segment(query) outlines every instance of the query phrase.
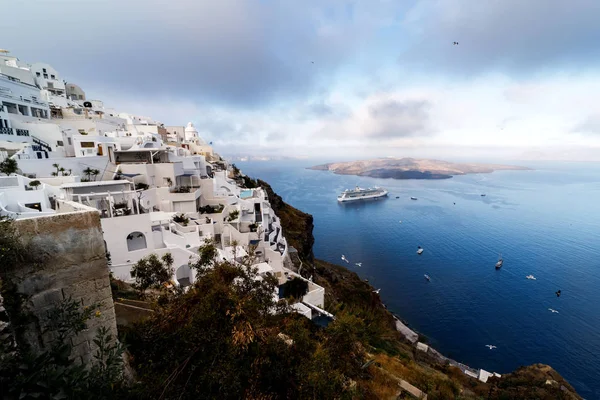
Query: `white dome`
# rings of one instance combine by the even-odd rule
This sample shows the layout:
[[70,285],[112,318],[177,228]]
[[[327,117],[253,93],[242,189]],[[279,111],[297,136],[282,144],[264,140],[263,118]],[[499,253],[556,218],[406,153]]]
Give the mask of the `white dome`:
[[186,127],[185,130],[185,139],[188,140],[192,140],[198,137],[198,132],[194,126],[193,123],[189,122]]

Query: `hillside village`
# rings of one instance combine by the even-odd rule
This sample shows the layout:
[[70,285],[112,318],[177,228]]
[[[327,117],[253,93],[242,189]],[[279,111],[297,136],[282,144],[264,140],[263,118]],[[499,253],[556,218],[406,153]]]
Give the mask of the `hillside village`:
[[[191,266],[202,262],[200,252],[209,243],[215,246],[215,260],[255,270],[254,280],[276,281],[270,294],[273,304],[285,298],[293,314],[314,322],[316,326],[326,326],[337,318],[332,312],[368,305],[375,326],[385,326],[386,342],[394,343],[391,355],[406,350],[407,360],[445,364],[447,360],[416,338],[406,341],[395,328],[404,326],[383,308],[378,295],[355,275],[318,261],[300,275],[304,262],[312,260],[312,218],[288,207],[267,184],[250,180],[237,167],[221,157],[193,125],[167,126],[149,117],[131,114],[105,106],[102,101],[89,99],[81,86],[63,79],[57,70],[47,64],[25,62],[0,49],[0,173],[0,215],[14,222],[19,236],[26,239],[49,260],[42,269],[32,266],[3,270],[3,278],[17,278],[19,289],[30,297],[33,309],[40,315],[58,301],[74,299],[86,306],[102,304],[90,327],[105,328],[117,337],[117,322],[110,282],[135,283],[134,266],[152,255],[163,257],[170,255],[174,271],[170,281],[181,294],[201,285],[199,269]],[[382,355],[378,349],[354,349],[360,362],[372,350],[371,361],[378,360],[377,371],[387,370],[386,375],[375,375],[397,395],[403,392],[426,397],[427,387],[418,388],[388,371],[403,368],[398,360]],[[500,381],[500,375],[455,364],[460,377],[451,386],[448,378],[418,366],[421,376],[435,376],[458,393],[465,387]],[[79,361],[85,365],[95,352],[93,333],[83,331],[72,344]],[[343,378],[339,386],[347,390],[366,377],[359,378],[371,364],[361,362],[356,376]],[[301,282],[305,289],[300,296],[285,296],[291,282]],[[41,348],[55,339],[37,327]],[[549,387],[565,393],[568,389],[554,380],[547,380]],[[304,239],[295,234],[293,224],[303,224],[300,229]],[[290,346],[295,342],[290,335],[279,336]],[[184,307],[195,295],[190,295],[178,305]],[[370,337],[370,344],[380,343],[378,338]],[[124,301],[120,307],[135,307]]]

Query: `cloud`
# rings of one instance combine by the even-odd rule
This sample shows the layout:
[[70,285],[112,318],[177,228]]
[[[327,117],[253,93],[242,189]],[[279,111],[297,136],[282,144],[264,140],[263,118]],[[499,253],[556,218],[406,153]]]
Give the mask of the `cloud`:
[[[482,1],[460,0],[422,0],[417,3],[407,15],[404,22],[413,42],[400,57],[400,65],[425,67],[429,69],[467,76],[478,73],[503,71],[521,75],[573,66],[592,68],[600,63],[600,54],[596,45],[600,39],[600,31],[597,24],[600,19],[600,3],[596,0],[500,0]],[[458,40],[459,46],[451,45]]]
[[574,126],[570,132],[576,133],[591,134],[600,134],[600,114],[594,114],[590,115],[582,121]]
[[392,99],[388,99],[369,105],[368,110],[368,118],[363,123],[366,135],[375,138],[396,138],[411,137],[419,135],[426,135],[431,133],[430,116],[431,102],[424,100],[410,100],[400,101]]
[[[385,22],[384,12],[390,5],[387,1],[313,0],[299,1],[239,0],[181,0],[174,2],[131,0],[82,1],[76,4],[66,0],[33,0],[25,2],[12,2],[3,15],[3,30],[21,33],[6,38],[3,44],[19,56],[32,62],[42,60],[51,64],[64,76],[80,84],[86,90],[102,88],[131,92],[146,96],[162,96],[181,97],[201,102],[248,108],[305,97],[329,80],[341,66],[357,53],[375,30]],[[40,45],[40,35],[51,38],[53,46]],[[24,23],[31,28],[21,29]]]

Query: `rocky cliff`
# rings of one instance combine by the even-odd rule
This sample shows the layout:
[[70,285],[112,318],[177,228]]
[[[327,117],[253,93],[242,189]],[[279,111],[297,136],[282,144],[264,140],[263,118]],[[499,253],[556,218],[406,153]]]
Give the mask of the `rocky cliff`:
[[458,368],[440,363],[440,358],[419,351],[396,330],[394,316],[385,308],[378,294],[374,293],[373,288],[355,273],[343,267],[313,258],[313,217],[285,203],[265,181],[258,181],[259,185],[266,189],[272,206],[279,217],[288,242],[296,248],[306,267],[301,270],[304,276],[312,275],[315,282],[326,289],[326,309],[335,314],[341,311],[348,311],[362,319],[367,328],[364,340],[376,368],[371,368],[372,375],[369,380],[358,382],[380,397],[395,398],[403,391],[397,387],[413,386],[425,391],[430,399],[462,398],[467,399],[519,399],[524,398],[547,399],[582,399],[570,384],[548,365],[538,364],[520,368],[499,378],[490,378],[486,384],[468,376]]

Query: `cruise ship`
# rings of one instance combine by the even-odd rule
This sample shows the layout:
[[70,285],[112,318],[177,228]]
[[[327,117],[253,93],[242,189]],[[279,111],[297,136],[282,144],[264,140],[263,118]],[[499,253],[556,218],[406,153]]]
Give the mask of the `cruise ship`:
[[341,193],[341,195],[337,198],[339,202],[347,202],[361,200],[374,199],[387,196],[388,195],[388,191],[382,188],[377,187],[365,189],[361,188],[357,186],[355,189],[351,190],[348,189]]

